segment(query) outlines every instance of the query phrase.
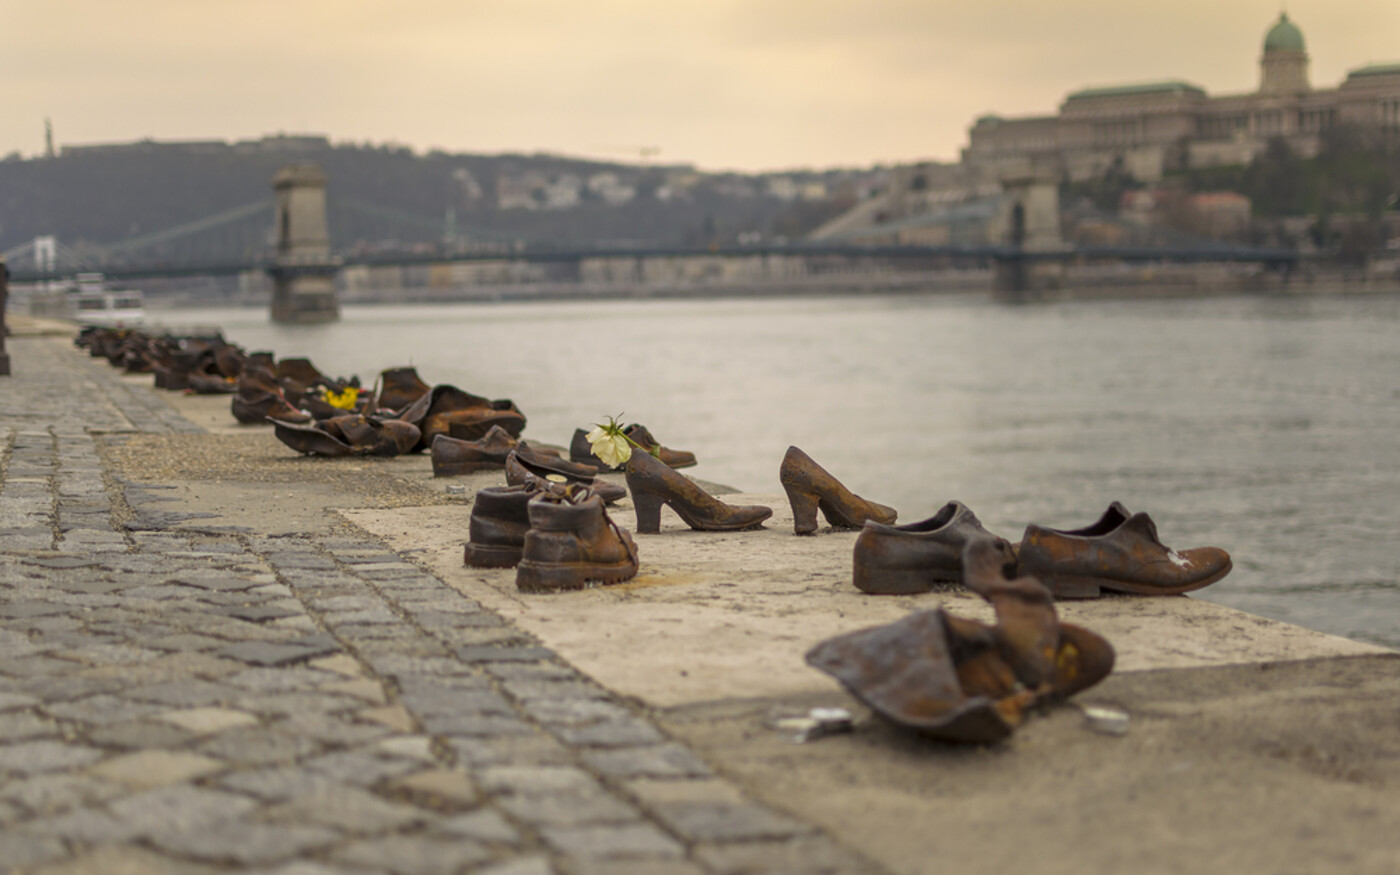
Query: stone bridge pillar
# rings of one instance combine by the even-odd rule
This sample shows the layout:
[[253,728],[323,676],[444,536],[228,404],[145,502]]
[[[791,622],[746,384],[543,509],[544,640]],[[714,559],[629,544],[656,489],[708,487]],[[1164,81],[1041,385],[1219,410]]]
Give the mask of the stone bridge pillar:
[[276,193],[276,257],[269,271],[274,285],[271,309],[272,321],[305,324],[335,321],[339,318],[336,279],[340,267],[339,260],[331,256],[327,226],[325,198],[326,176],[319,166],[312,164],[294,164],[281,168],[272,182]]
[[1003,203],[993,226],[993,239],[1013,250],[1010,256],[999,260],[996,266],[995,289],[1000,292],[1018,295],[1060,287],[1063,281],[1064,259],[1045,256],[1069,251],[1061,236],[1057,181],[1052,176],[1029,171],[1002,177]]
[[11,376],[11,366],[10,357],[6,350],[6,339],[8,332],[5,315],[8,293],[8,267],[5,259],[0,256],[0,376]]

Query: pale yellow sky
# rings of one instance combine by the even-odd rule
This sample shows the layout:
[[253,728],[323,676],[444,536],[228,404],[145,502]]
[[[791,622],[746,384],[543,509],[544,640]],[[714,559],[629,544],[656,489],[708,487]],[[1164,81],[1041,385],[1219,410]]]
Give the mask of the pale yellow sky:
[[[59,145],[141,139],[242,139],[280,131],[324,133],[334,141],[387,142],[459,152],[542,151],[617,160],[636,160],[627,148],[658,146],[662,163],[692,162],[704,169],[765,170],[956,158],[973,117],[991,111],[1006,115],[1052,113],[1067,92],[1081,87],[1165,78],[1187,79],[1215,94],[1253,90],[1263,35],[1280,13],[1278,0],[986,0],[980,3],[936,0],[563,0],[0,0],[0,89],[0,153],[42,151],[44,117],[51,117]],[[1334,86],[1351,69],[1375,61],[1400,61],[1400,0],[1291,0],[1288,12],[1306,35],[1314,87]]]

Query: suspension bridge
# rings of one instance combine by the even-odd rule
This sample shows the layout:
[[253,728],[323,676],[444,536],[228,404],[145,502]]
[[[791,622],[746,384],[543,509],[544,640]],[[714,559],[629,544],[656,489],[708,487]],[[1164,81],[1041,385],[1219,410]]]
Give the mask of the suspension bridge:
[[[315,318],[335,318],[334,277],[346,267],[406,267],[492,261],[563,266],[560,275],[578,277],[583,263],[592,260],[644,262],[660,259],[805,259],[813,263],[845,262],[853,267],[968,264],[993,265],[1002,291],[1021,292],[1035,285],[1038,276],[1072,263],[1249,263],[1287,274],[1298,264],[1296,250],[1242,246],[1177,233],[1154,245],[1069,245],[1059,238],[1058,202],[1049,182],[1010,181],[1004,194],[1005,242],[933,245],[867,245],[828,241],[689,247],[638,246],[553,248],[493,238],[490,228],[458,228],[450,210],[441,220],[351,199],[328,200],[319,169],[300,182],[284,180],[285,168],[274,187],[277,196],[234,206],[214,214],[109,243],[71,247],[50,236],[41,236],[1,252],[15,283],[60,281],[79,272],[100,272],[113,281],[263,273],[275,278],[288,301],[313,284]],[[410,250],[371,252],[332,249],[326,222],[327,210],[367,216],[396,229],[428,234],[443,241],[466,235],[479,244],[468,250],[444,246]],[[221,232],[260,242],[244,246],[240,257],[210,257],[209,248],[193,242]],[[297,322],[298,307],[284,302],[283,316]],[[189,252],[188,257],[172,257],[171,252]]]

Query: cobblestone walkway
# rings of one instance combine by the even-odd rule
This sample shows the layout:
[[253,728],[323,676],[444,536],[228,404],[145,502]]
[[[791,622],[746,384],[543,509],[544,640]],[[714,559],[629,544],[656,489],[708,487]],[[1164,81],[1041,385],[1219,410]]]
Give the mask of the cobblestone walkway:
[[119,482],[102,464],[101,444],[128,432],[198,432],[153,391],[123,383],[116,371],[49,340],[10,339],[14,376],[0,379],[0,857],[8,871],[54,873],[253,871],[292,873],[602,873],[879,872],[812,826],[750,800],[633,709],[504,621],[366,535],[342,528],[338,534],[265,539],[236,528],[173,528],[183,517],[162,511],[161,485]]

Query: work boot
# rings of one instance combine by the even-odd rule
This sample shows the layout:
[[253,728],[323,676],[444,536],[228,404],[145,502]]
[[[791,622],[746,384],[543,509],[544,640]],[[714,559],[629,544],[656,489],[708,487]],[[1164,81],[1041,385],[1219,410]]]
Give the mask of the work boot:
[[517,588],[528,593],[583,589],[591,583],[615,583],[631,579],[638,570],[637,550],[629,535],[609,519],[599,495],[583,487],[571,485],[558,492],[547,490],[538,492],[528,503],[529,526],[516,576]]
[[484,488],[476,494],[469,522],[469,539],[465,546],[464,563],[473,567],[496,568],[512,567],[520,562],[526,534],[530,528],[528,505],[531,498],[539,491],[536,484]]

